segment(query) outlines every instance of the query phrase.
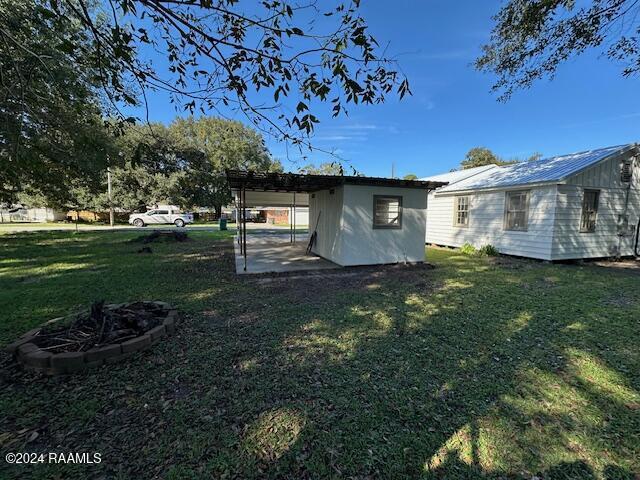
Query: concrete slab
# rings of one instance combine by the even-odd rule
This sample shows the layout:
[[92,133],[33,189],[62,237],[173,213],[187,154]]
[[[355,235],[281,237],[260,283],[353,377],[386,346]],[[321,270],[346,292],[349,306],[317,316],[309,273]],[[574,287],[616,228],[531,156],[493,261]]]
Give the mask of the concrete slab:
[[288,235],[260,235],[252,234],[247,236],[247,271],[244,270],[244,258],[240,253],[237,237],[234,238],[236,273],[241,274],[275,273],[299,271],[334,269],[342,267],[334,263],[315,255],[306,255],[307,241],[306,234],[302,240],[298,240],[294,243],[290,243]]

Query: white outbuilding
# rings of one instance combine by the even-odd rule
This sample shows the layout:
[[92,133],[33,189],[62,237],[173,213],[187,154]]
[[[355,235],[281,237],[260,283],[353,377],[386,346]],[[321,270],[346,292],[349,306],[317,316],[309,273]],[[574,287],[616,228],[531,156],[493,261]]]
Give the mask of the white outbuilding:
[[[329,262],[334,266],[345,266],[424,262],[427,196],[429,191],[444,184],[440,182],[421,181],[355,176],[304,175],[288,173],[261,173],[237,171],[227,171],[227,177],[240,211],[254,205],[309,206],[309,231],[295,251],[300,254],[300,249]],[[240,222],[241,231],[238,240],[240,253],[244,258],[243,272],[248,264],[247,272],[251,270],[252,265],[256,265],[255,271],[276,271],[276,262],[266,259],[251,261],[251,241],[247,249],[246,225]],[[263,252],[273,252],[279,249],[263,248]],[[293,244],[300,237],[291,239]]]
[[429,177],[421,180],[447,182],[446,186],[437,189],[429,195],[428,204],[426,243],[458,248],[467,242],[477,247],[489,244],[497,248],[500,253],[547,260],[560,260],[639,255],[638,236],[640,225],[640,149],[637,144],[627,144],[505,166],[488,166]]

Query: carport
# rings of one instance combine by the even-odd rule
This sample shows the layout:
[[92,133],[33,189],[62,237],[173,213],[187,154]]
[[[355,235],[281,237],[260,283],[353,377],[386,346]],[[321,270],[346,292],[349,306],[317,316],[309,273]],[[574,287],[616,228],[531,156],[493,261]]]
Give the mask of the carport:
[[[426,224],[426,204],[428,191],[446,183],[356,176],[307,175],[288,173],[262,173],[227,169],[226,175],[239,213],[236,243],[236,273],[258,273],[333,268],[341,266],[393,263],[416,263],[424,261],[424,243]],[[283,207],[295,208],[301,206],[309,206],[309,234],[301,238],[296,232],[294,219],[287,236],[261,238],[254,235],[248,241],[246,209],[258,206]]]

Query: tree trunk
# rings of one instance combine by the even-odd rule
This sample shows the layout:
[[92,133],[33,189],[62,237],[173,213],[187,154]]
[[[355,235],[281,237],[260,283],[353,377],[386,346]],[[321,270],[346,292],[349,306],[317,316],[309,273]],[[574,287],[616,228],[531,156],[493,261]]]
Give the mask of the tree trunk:
[[222,206],[220,205],[215,205],[214,208],[215,215],[215,219],[220,219],[221,217],[222,210]]

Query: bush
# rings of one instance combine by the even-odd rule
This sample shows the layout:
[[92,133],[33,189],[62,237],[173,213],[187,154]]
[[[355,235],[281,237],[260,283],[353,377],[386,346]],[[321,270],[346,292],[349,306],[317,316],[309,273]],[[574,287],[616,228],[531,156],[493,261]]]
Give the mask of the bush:
[[465,242],[460,248],[460,252],[464,255],[470,256],[474,256],[477,255],[478,251],[473,245],[467,242]]
[[489,244],[483,246],[479,249],[466,241],[460,248],[460,252],[464,255],[469,256],[475,256],[479,257],[484,256],[496,256],[500,253],[493,245]]
[[478,250],[478,254],[482,256],[495,256],[499,255],[499,250],[498,252],[497,248],[490,244],[488,244],[483,246]]

